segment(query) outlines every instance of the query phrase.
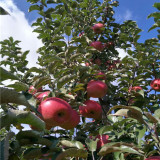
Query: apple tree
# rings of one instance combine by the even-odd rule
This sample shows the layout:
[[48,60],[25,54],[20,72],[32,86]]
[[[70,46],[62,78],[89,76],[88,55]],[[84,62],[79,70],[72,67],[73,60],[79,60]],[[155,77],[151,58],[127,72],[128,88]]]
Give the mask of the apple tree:
[[[39,15],[37,19],[32,25],[43,45],[37,51],[38,56],[37,65],[31,68],[27,66],[28,62],[27,57],[30,51],[23,51],[19,46],[20,41],[16,40],[12,37],[0,42],[1,46],[1,94],[1,124],[0,128],[1,138],[0,144],[1,150],[0,159],[19,160],[31,159],[74,160],[139,160],[160,159],[160,68],[160,50],[159,37],[160,30],[156,28],[160,26],[160,2],[153,5],[158,11],[149,15],[148,18],[153,17],[155,22],[150,30],[157,29],[158,34],[157,38],[147,39],[142,43],[139,42],[141,29],[137,25],[135,21],[129,20],[117,24],[114,8],[119,6],[119,1],[105,0],[102,2],[95,0],[27,0],[31,5],[28,12],[37,11]],[[125,50],[126,56],[122,59],[119,55],[119,49]],[[2,8],[2,16],[9,13]],[[23,124],[28,124],[30,129],[25,129]],[[13,132],[13,127],[17,127],[18,133]]]

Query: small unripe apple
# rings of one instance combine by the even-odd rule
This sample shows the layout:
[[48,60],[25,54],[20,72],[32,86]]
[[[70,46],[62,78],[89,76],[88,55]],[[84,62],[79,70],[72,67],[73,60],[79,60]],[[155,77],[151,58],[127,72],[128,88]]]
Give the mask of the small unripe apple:
[[106,95],[107,91],[107,87],[108,88],[106,84],[103,82],[99,80],[98,81],[92,80],[88,83],[87,88],[87,93],[89,97],[97,98],[101,98]]
[[93,41],[95,42],[91,42],[90,46],[91,46],[98,50],[99,51],[103,51],[104,47],[102,43],[99,41]]
[[81,113],[82,115],[83,116],[89,118],[93,118],[97,120],[101,118],[102,110],[102,109],[99,103],[96,102],[92,100],[86,100],[88,101],[84,102],[84,106],[79,106],[80,115]]
[[76,112],[78,111],[72,110],[71,116],[69,120],[65,122],[61,125],[59,126],[67,130],[73,129],[74,128],[78,125],[80,121],[80,117],[78,113]]
[[150,86],[156,91],[160,91],[160,79],[155,79],[151,82]]
[[104,24],[100,23],[96,23],[98,24],[95,24],[92,28],[94,32],[98,34],[102,33],[102,32],[104,28]]
[[151,157],[144,159],[147,160],[160,160],[160,156],[151,156]]
[[46,96],[47,98],[50,93],[50,91],[46,91],[44,92],[39,94],[35,96],[39,101],[42,101]]
[[65,101],[62,99],[54,97],[49,97],[51,98],[48,98],[41,102],[38,108],[38,111],[41,113],[42,117],[42,118],[48,125],[53,126],[57,126],[61,125],[70,119],[72,110],[71,106]]

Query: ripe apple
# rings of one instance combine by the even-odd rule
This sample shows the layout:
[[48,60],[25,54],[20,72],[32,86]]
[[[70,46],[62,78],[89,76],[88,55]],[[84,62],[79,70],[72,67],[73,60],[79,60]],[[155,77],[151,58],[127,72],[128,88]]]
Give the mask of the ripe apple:
[[71,107],[67,102],[62,99],[54,97],[49,97],[51,98],[48,98],[41,102],[38,108],[38,110],[41,114],[42,116],[42,118],[48,125],[53,126],[57,126],[61,125],[70,119],[72,111],[72,108]]
[[94,32],[98,34],[102,33],[102,32],[104,28],[104,24],[100,23],[96,23],[98,24],[95,24],[92,28]]
[[43,91],[42,87],[37,89],[33,86],[30,86],[28,92],[29,93],[33,95],[38,92],[43,92]]
[[97,149],[99,149],[105,144],[111,142],[107,139],[109,139],[109,136],[108,135],[104,135],[100,136],[102,135],[98,135],[95,137],[99,139],[99,141],[97,143]]
[[98,57],[97,59],[95,59],[94,63],[100,66],[101,65],[101,61]]
[[102,51],[104,49],[104,45],[99,41],[93,41],[95,42],[91,42],[90,46],[91,46],[98,50],[98,51]]
[[88,83],[87,88],[87,93],[89,97],[97,98],[101,98],[106,95],[108,87],[107,86],[105,83],[99,80],[98,81],[92,80]]
[[[98,139],[97,144],[97,149],[99,149],[105,144],[110,142],[111,141],[107,139],[109,139],[109,136],[107,135],[97,135],[94,140]],[[93,139],[93,137],[91,136],[88,137],[91,139]]]
[[61,125],[59,126],[61,127],[67,130],[68,130],[72,129],[78,125],[80,121],[80,117],[78,113],[76,112],[78,111],[72,110],[71,116],[70,119]]
[[151,156],[151,157],[144,159],[147,160],[160,160],[160,156]]
[[110,66],[109,64],[108,70],[112,70],[112,69],[116,68],[116,65],[112,64]]
[[97,120],[101,118],[102,110],[102,109],[99,103],[96,102],[92,100],[88,100],[84,102],[84,105],[86,106],[79,106],[80,115],[81,113],[82,115],[83,116],[89,118],[93,118]]
[[160,79],[155,79],[151,82],[150,86],[156,91],[160,91]]
[[34,88],[34,86],[30,86],[28,92],[29,93],[33,95],[38,91],[36,90],[38,89]]
[[46,91],[44,92],[37,95],[36,94],[36,98],[40,101],[42,101],[46,96],[47,98],[50,93],[50,91]]
[[98,79],[100,79],[105,80],[106,78],[106,77],[105,73],[104,73],[100,71],[100,72],[97,73],[98,77],[99,75]]
[[84,33],[85,32],[81,32],[79,35],[80,38]]
[[135,87],[131,87],[129,90],[129,92],[133,91],[138,92],[136,91],[142,90],[142,87],[138,86],[133,86]]

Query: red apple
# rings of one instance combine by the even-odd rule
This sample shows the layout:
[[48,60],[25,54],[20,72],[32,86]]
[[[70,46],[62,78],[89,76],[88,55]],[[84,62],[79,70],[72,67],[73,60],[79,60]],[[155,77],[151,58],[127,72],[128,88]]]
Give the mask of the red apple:
[[106,95],[107,91],[107,87],[108,88],[106,84],[103,82],[99,80],[98,81],[92,80],[88,83],[87,88],[87,93],[89,97],[97,98],[101,98]]
[[28,92],[29,93],[33,95],[37,92],[37,90],[34,86],[30,86]]
[[109,64],[108,70],[112,70],[112,69],[116,68],[116,65],[112,64],[110,66]]
[[38,110],[41,114],[42,116],[42,118],[48,125],[53,126],[57,126],[61,125],[70,119],[72,111],[72,108],[71,107],[67,102],[62,99],[54,97],[49,97],[51,98],[48,98],[41,102],[38,108]]
[[[99,149],[105,144],[110,142],[110,141],[109,139],[108,141],[109,137],[108,135],[104,135],[100,136],[102,135],[97,135],[94,140],[98,139],[97,144],[97,149]],[[93,139],[93,137],[91,136],[88,137],[91,139]]]
[[99,34],[103,31],[104,27],[104,24],[100,23],[96,23],[98,24],[95,24],[92,28],[95,33]]
[[96,58],[94,62],[96,62],[94,63],[100,66],[101,65],[101,61],[98,57],[97,60]]
[[144,159],[147,160],[160,160],[160,156],[151,156],[151,157]]
[[44,92],[37,95],[36,94],[36,98],[40,101],[42,101],[46,96],[47,98],[50,93],[50,91],[46,91]]
[[86,62],[85,65],[85,66],[89,67],[87,66],[90,66],[90,63]]
[[138,92],[136,91],[142,90],[142,87],[138,86],[133,86],[135,87],[131,87],[129,90],[129,92],[133,91]]
[[84,33],[85,32],[81,32],[79,35],[80,38]]
[[155,79],[151,82],[150,86],[156,91],[160,91],[160,79]]
[[91,43],[90,46],[91,46],[98,50],[98,51],[102,51],[104,48],[103,44],[99,41],[95,41]]
[[104,73],[100,71],[100,72],[97,73],[98,77],[99,75],[98,79],[100,79],[105,80],[106,78],[106,77],[105,73]]
[[78,113],[76,112],[78,111],[72,110],[71,116],[69,120],[70,121],[67,121],[61,125],[59,126],[61,127],[67,130],[68,130],[72,129],[78,125],[80,121],[80,117]]
[[108,135],[104,135],[100,136],[102,135],[98,135],[95,137],[99,139],[99,141],[97,143],[97,149],[99,149],[105,144],[111,142],[107,139],[109,139],[109,136]]
[[99,103],[96,102],[92,100],[86,100],[88,101],[84,102],[85,106],[79,106],[80,115],[81,113],[82,115],[83,116],[89,118],[93,118],[97,120],[101,118],[102,110],[102,109]]
[[34,86],[30,86],[28,92],[29,93],[33,95],[38,92],[43,92],[43,91],[42,87],[38,89],[37,90]]

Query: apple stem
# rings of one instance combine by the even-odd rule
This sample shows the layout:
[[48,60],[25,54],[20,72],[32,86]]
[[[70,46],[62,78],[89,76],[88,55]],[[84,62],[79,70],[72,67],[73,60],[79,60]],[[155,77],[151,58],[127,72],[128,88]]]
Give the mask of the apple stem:
[[95,160],[94,153],[92,150],[92,160]]

